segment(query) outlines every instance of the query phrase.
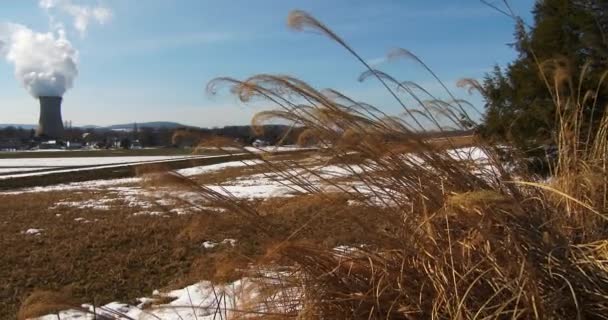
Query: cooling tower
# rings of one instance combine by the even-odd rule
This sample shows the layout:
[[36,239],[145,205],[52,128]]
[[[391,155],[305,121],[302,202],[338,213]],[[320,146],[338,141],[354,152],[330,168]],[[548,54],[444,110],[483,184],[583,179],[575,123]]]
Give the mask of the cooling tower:
[[37,136],[50,139],[59,139],[63,137],[64,129],[61,114],[61,106],[62,98],[54,96],[39,96],[40,106],[40,113],[39,124],[36,133]]

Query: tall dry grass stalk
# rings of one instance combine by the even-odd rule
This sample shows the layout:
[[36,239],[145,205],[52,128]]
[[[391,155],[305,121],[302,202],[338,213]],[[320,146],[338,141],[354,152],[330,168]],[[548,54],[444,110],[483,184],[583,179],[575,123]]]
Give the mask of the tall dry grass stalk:
[[573,74],[571,68],[565,60],[559,59],[544,62],[541,66],[541,71],[551,93],[556,109],[556,121],[559,125],[556,135],[559,155],[555,168],[553,185],[561,193],[566,194],[570,197],[561,197],[564,202],[567,214],[566,218],[580,221],[581,226],[591,231],[594,225],[603,225],[606,218],[604,214],[608,208],[607,197],[608,193],[606,179],[606,156],[608,152],[608,119],[606,110],[607,106],[598,105],[598,94],[603,89],[608,71],[602,74],[595,90],[591,91],[583,91],[582,84],[590,75],[589,65],[584,66],[580,75]]
[[[473,122],[466,103],[458,99],[441,83],[452,100],[443,102],[410,82],[403,82],[372,68],[343,40],[327,27],[305,12],[295,11],[289,15],[288,23],[293,29],[320,32],[344,48],[367,68],[359,80],[376,79],[404,110],[400,116],[389,116],[378,107],[356,101],[334,90],[318,90],[302,81],[289,76],[262,74],[243,80],[220,78],[209,83],[208,90],[213,93],[221,86],[226,86],[244,102],[259,99],[275,104],[276,109],[259,113],[253,119],[254,124],[277,118],[305,128],[301,142],[319,146],[321,155],[341,165],[352,177],[350,183],[341,183],[297,162],[266,162],[269,170],[281,177],[295,192],[312,193],[331,201],[326,191],[328,186],[350,199],[345,206],[363,206],[370,214],[396,222],[381,245],[354,248],[344,251],[292,242],[290,237],[272,249],[259,266],[263,270],[291,266],[280,281],[275,281],[253,305],[263,305],[274,317],[278,313],[287,317],[312,319],[321,318],[485,319],[494,318],[527,319],[608,319],[608,245],[606,217],[606,149],[608,118],[592,119],[587,107],[595,104],[595,92],[577,92],[573,74],[564,66],[551,63],[541,66],[557,107],[559,159],[548,182],[542,182],[518,162],[501,162],[495,146],[476,141],[484,159],[474,159],[461,152],[455,152],[450,139],[440,147],[424,138],[429,124],[442,131],[447,126],[464,129]],[[207,196],[224,200],[226,205],[263,225],[264,214],[223,195],[211,192]],[[285,292],[291,293],[289,309],[270,297]],[[390,55],[411,57],[439,79],[419,58],[404,49]],[[481,88],[475,81],[468,80],[460,83],[475,89]],[[413,99],[415,105],[407,106],[405,96]],[[348,160],[356,156],[357,165]]]

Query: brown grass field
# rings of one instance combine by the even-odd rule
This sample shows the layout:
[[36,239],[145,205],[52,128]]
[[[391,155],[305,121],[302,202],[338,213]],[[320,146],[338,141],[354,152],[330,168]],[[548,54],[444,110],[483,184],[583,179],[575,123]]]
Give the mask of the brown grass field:
[[[380,235],[391,229],[390,222],[369,217],[364,209],[351,206],[344,210],[346,199],[336,196],[332,201],[312,195],[286,199],[244,200],[243,205],[252,206],[265,213],[274,226],[271,234],[262,232],[235,213],[214,211],[208,203],[205,209],[180,215],[170,212],[172,208],[158,203],[153,208],[132,206],[112,192],[101,190],[88,190],[84,186],[82,190],[26,193],[22,194],[0,194],[0,210],[3,214],[0,223],[0,277],[3,281],[0,293],[0,319],[13,319],[20,306],[29,295],[40,290],[64,291],[81,303],[103,304],[113,301],[132,302],[135,298],[150,295],[153,289],[176,288],[202,280],[228,281],[238,278],[235,267],[244,267],[263,255],[267,248],[288,237],[299,227],[321,211],[326,213],[298,233],[295,240],[318,244],[330,248],[340,245],[373,244],[382,240]],[[223,169],[192,177],[197,184],[221,184],[241,177],[268,172],[268,167],[258,165]],[[96,201],[104,198],[112,199],[110,208],[104,210],[57,205],[58,203]],[[201,243],[208,240],[219,241],[229,238],[238,239],[236,247],[223,246],[212,249],[203,249]],[[289,161],[307,158],[300,154],[272,156],[273,161]],[[453,142],[463,147],[474,143],[471,136],[453,138]],[[31,228],[42,229],[42,235],[29,235],[22,233]],[[136,214],[142,212],[165,212],[161,215]],[[444,139],[436,139],[433,143],[443,147]],[[104,177],[120,178],[126,175]],[[73,181],[65,176],[64,182]]]
[[[370,219],[365,210],[352,207],[347,211],[341,210],[346,200],[337,196],[332,205],[313,195],[286,199],[246,200],[246,205],[255,207],[264,212],[275,227],[270,234],[263,233],[234,213],[205,210],[179,215],[168,212],[163,215],[133,215],[142,211],[167,211],[162,205],[152,208],[130,207],[121,203],[121,199],[116,198],[111,209],[105,210],[56,206],[60,202],[72,201],[76,202],[115,197],[107,192],[82,189],[76,192],[46,192],[11,195],[0,195],[0,212],[4,213],[0,228],[0,279],[3,279],[0,294],[0,319],[12,319],[26,297],[35,291],[48,290],[67,292],[79,301],[100,304],[116,301],[130,302],[135,298],[148,295],[155,289],[171,287],[175,288],[206,279],[225,281],[238,278],[235,267],[245,267],[264,253],[267,247],[285,238],[320,210],[327,213],[326,217],[315,221],[299,233],[297,240],[333,247],[341,244],[374,243],[379,232],[368,232],[367,228],[389,230],[390,224],[386,221]],[[193,177],[198,183],[220,184],[239,177],[265,172],[262,166],[230,168]],[[212,249],[201,248],[202,242],[209,240],[220,241],[227,238],[239,239],[235,247],[224,246]],[[29,228],[44,229],[39,236],[22,233]],[[283,155],[282,160],[290,158]]]

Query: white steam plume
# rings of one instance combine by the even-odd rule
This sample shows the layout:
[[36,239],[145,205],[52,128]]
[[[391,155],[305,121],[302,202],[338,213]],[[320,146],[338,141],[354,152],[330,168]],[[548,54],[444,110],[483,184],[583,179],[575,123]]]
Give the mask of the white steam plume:
[[74,28],[80,32],[81,36],[85,35],[89,25],[92,21],[101,24],[107,23],[112,18],[112,11],[105,7],[99,5],[93,6],[76,4],[71,0],[39,0],[39,6],[48,12],[53,10],[57,10],[69,15],[73,18]]
[[33,97],[46,96],[61,96],[73,86],[74,80],[78,74],[77,64],[78,58],[78,53],[66,38],[63,31],[43,33],[37,33],[24,26],[16,24],[5,24],[0,26],[0,51],[7,61],[13,64],[15,68],[15,76]]
[[0,57],[4,57],[8,62],[14,65],[16,77],[31,95],[35,97],[46,96],[62,96],[68,89],[72,88],[74,81],[78,74],[78,52],[66,37],[66,30],[61,23],[55,21],[54,11],[60,11],[73,17],[75,29],[83,36],[91,22],[104,23],[111,19],[112,13],[108,8],[98,6],[76,5],[73,0],[39,0],[39,6],[48,12],[52,31],[44,33],[36,32],[23,25],[11,23],[0,23]]

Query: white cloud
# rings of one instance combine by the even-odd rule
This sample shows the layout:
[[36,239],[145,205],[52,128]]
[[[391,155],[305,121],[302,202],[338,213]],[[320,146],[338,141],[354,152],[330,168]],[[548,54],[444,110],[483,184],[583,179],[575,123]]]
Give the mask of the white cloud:
[[85,35],[89,25],[93,22],[95,22],[102,25],[108,22],[112,17],[112,12],[109,8],[98,5],[84,5],[76,4],[71,0],[39,0],[39,6],[46,11],[56,10],[69,15],[73,18],[73,24],[75,29],[83,36]]

